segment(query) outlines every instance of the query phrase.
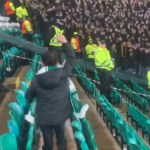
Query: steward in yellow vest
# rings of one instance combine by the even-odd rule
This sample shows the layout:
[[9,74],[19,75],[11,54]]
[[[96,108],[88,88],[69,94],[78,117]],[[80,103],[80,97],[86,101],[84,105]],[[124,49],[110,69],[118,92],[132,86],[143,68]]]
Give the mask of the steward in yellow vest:
[[59,62],[61,65],[62,61],[61,53],[62,47],[62,43],[57,40],[57,37],[64,34],[64,31],[63,20],[59,20],[57,19],[55,24],[49,27],[49,28],[46,34],[44,35],[46,35],[45,38],[45,42],[46,46],[48,46],[51,51],[51,49],[56,50],[58,50],[59,56]]
[[28,16],[29,16],[27,11],[24,5],[22,3],[22,5],[16,8],[16,12],[17,20],[21,20]]
[[93,43],[93,41],[94,40],[90,39],[89,38],[88,43],[85,48],[86,52],[86,55],[88,59],[94,59],[94,55],[97,48],[97,45]]
[[28,19],[23,19],[22,24],[22,34],[24,35],[30,33],[34,32],[33,31],[31,21]]
[[97,68],[109,71],[113,69],[114,69],[114,63],[110,55],[110,53],[108,49],[107,49],[105,44],[101,43],[103,44],[99,44],[99,46],[96,51],[95,54],[95,56],[94,56],[96,68]]
[[150,87],[150,69],[147,73],[148,86],[149,89]]
[[51,46],[60,47],[62,46],[62,43],[58,42],[57,38],[59,35],[63,35],[64,31],[65,30],[62,30],[56,26],[51,26],[51,29],[52,27],[55,31],[55,32],[54,36],[50,39],[49,45]]
[[114,68],[114,63],[110,55],[110,53],[108,49],[107,50],[106,45],[104,41],[100,43],[99,44],[94,56],[95,64],[100,77],[99,76],[100,80],[100,92],[108,98],[109,101],[110,99],[110,89],[111,79],[110,81],[111,77],[111,70],[115,69]]
[[16,10],[14,5],[12,1],[13,0],[8,0],[6,1],[4,6],[6,11],[6,15],[10,17],[10,21],[12,22],[16,22],[16,16],[15,12]]

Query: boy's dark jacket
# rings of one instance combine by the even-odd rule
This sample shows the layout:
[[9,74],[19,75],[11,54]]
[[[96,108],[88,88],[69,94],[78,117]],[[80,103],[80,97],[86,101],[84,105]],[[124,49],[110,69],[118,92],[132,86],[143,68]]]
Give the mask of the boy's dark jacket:
[[39,74],[36,75],[26,93],[25,96],[27,100],[32,101],[35,97],[36,99],[36,103],[37,103],[35,115],[35,119],[37,124],[40,125],[56,125],[64,122],[70,116],[71,112],[71,106],[69,98],[69,89],[68,78],[71,74],[73,68],[76,63],[75,56],[72,49],[68,44],[64,44],[62,50],[63,48],[63,51],[66,55],[66,62],[64,66],[65,67],[50,70],[46,72]]

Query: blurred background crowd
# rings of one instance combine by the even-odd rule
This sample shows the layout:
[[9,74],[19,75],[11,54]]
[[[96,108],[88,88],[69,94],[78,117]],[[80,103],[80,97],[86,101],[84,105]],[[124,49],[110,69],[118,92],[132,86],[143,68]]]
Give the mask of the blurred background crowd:
[[[70,38],[76,30],[81,37],[85,46],[88,42],[88,38],[92,38],[94,43],[100,41],[105,40],[107,47],[110,51],[116,62],[117,67],[121,66],[122,69],[138,68],[138,73],[141,74],[141,72],[146,73],[147,69],[150,65],[150,9],[150,0],[69,0],[26,0],[23,2],[29,13],[30,14],[33,26],[35,26],[37,33],[39,29],[43,36],[43,38],[50,25],[52,25],[59,20],[66,30],[67,37]],[[17,8],[20,2],[16,0],[13,1]],[[37,26],[40,28],[36,28]]]

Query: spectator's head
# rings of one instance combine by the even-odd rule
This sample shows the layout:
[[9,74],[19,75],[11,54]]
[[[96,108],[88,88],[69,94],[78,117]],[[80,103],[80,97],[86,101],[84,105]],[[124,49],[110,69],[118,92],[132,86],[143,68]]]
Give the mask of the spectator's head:
[[88,41],[89,44],[93,44],[93,40],[90,38]]
[[106,43],[103,39],[103,41],[101,41],[101,44],[103,48],[106,48]]
[[53,66],[57,65],[58,61],[58,59],[59,55],[57,50],[49,50],[47,51],[43,54],[42,59],[44,66]]
[[78,33],[76,32],[75,32],[72,34],[76,37],[78,37]]

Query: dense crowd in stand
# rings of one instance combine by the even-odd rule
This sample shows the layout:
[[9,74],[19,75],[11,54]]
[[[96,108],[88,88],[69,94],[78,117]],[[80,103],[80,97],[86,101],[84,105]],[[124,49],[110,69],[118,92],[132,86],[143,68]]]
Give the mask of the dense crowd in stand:
[[[29,13],[32,18],[32,22],[35,26],[39,25],[40,29],[42,29],[42,33],[47,32],[49,26],[53,24],[56,20],[60,20],[63,24],[67,31],[66,30],[69,39],[74,31],[78,31],[82,37],[86,44],[89,38],[87,37],[92,37],[95,43],[102,40],[105,40],[108,48],[115,59],[117,66],[120,66],[124,69],[133,68],[137,68],[140,75],[142,71],[144,75],[144,77],[147,69],[150,65],[150,59],[149,61],[150,53],[150,1],[148,0],[109,0],[74,0],[70,1],[66,0],[54,0],[56,1],[48,0],[26,0],[25,5]],[[18,5],[18,1],[14,0],[14,4]]]
[[[149,61],[150,53],[150,19],[149,21],[150,15],[150,1],[146,0],[145,1],[141,0],[113,0],[109,1],[107,0],[103,1],[93,0],[73,0],[75,1],[59,0],[53,1],[49,0],[45,1],[41,1],[40,6],[37,0],[32,1],[28,0],[27,5],[30,9],[30,6],[37,14],[38,9],[44,23],[50,24],[54,22],[58,19],[62,21],[64,26],[68,29],[70,37],[74,31],[82,31],[84,36],[85,37],[91,36],[95,42],[105,40],[107,44],[107,47],[111,50],[112,54],[116,61],[116,63],[119,67],[121,65],[123,69],[132,68],[136,68],[137,65],[139,69],[139,74],[141,74],[141,69],[146,71],[148,66],[150,66],[150,59]],[[85,38],[85,43],[89,40]]]

